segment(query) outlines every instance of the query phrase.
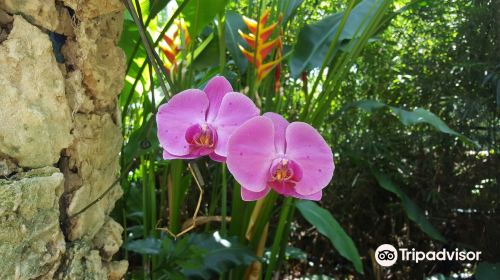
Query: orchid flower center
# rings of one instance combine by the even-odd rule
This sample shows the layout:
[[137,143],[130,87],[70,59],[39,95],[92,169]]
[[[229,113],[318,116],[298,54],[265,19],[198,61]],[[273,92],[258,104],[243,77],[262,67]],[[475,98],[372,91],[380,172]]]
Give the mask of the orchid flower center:
[[293,175],[293,170],[289,168],[287,159],[283,159],[277,163],[274,167],[274,169],[272,172],[272,176],[273,180],[278,181],[280,182],[289,180]]
[[299,165],[293,161],[285,158],[280,158],[274,160],[271,166],[270,172],[271,178],[271,182],[286,183],[295,183],[300,181],[302,177],[302,171]]
[[197,124],[193,125],[187,129],[185,136],[186,140],[193,148],[213,149],[217,141],[217,134],[215,130],[207,124],[205,123],[203,124]]

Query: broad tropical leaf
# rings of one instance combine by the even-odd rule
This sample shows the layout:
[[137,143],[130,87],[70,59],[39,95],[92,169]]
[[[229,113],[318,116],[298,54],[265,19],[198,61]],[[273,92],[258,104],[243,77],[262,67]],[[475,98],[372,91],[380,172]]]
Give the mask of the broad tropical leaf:
[[[291,73],[293,77],[298,77],[303,71],[321,66],[326,57],[329,47],[338,31],[344,12],[330,15],[317,22],[305,25],[299,34],[290,62]],[[364,0],[353,8],[339,36],[338,41],[340,43],[345,40],[349,40],[355,38],[364,32],[370,22],[370,19],[381,9],[386,8],[383,4],[384,0]]]
[[251,264],[256,258],[253,252],[247,247],[242,245],[235,239],[225,239],[221,238],[218,232],[211,234],[198,234],[190,236],[190,243],[200,248],[206,252],[203,256],[203,263],[202,267],[184,269],[183,273],[191,279],[214,279],[230,269],[238,266]]
[[343,229],[337,221],[331,214],[329,211],[321,207],[317,204],[311,201],[303,200],[299,200],[295,204],[305,219],[317,229],[319,233],[329,238],[332,244],[343,257],[351,261],[358,272],[363,274],[363,266],[357,249],[354,243],[347,233]]
[[283,24],[286,24],[290,19],[294,17],[297,11],[298,7],[302,4],[304,0],[287,0],[285,1],[279,1],[279,9],[284,15],[283,20]]
[[245,72],[248,65],[248,61],[247,60],[239,49],[238,45],[243,45],[244,41],[238,33],[238,30],[246,31],[246,26],[242,18],[238,13],[232,11],[226,12],[225,31],[225,40],[226,46],[237,66],[243,74]]
[[130,251],[142,254],[156,255],[160,253],[161,248],[162,244],[161,240],[156,238],[147,238],[145,239],[140,239],[132,241],[124,245],[124,248]]
[[185,20],[189,22],[188,30],[191,37],[196,38],[207,24],[208,24],[213,20],[215,16],[223,10],[228,1],[226,0],[190,0],[186,6],[183,11],[184,17],[185,15]]

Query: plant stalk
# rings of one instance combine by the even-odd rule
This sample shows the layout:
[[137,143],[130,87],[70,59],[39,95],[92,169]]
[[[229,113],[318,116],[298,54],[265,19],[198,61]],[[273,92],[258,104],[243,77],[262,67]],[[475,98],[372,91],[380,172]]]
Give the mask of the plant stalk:
[[275,236],[271,250],[270,260],[266,270],[265,280],[270,280],[277,263],[278,258],[278,254],[280,250],[281,241],[286,228],[288,218],[290,210],[294,203],[294,198],[288,196],[284,201],[282,211],[281,211],[279,220],[278,227],[274,236]]
[[224,163],[223,162],[221,166],[222,170],[222,180],[221,201],[221,214],[222,218],[221,225],[221,235],[223,238],[227,236],[227,223],[226,219],[227,213],[227,189],[228,191],[227,184],[227,177],[226,164]]

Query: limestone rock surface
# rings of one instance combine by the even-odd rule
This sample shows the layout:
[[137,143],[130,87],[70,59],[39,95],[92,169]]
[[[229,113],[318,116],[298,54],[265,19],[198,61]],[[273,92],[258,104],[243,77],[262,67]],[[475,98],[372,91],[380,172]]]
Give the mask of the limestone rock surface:
[[0,250],[1,254],[0,263],[0,279],[52,279],[55,272],[58,268],[62,257],[65,251],[65,241],[59,223],[59,199],[63,191],[64,179],[63,175],[58,169],[51,167],[47,167],[23,173],[17,173],[13,178],[0,180]]
[[[111,114],[105,114],[101,116],[93,114],[75,114],[74,119],[75,127],[74,131],[75,137],[75,142],[66,152],[70,159],[69,164],[69,170],[77,170],[77,174],[81,179],[83,185],[72,194],[68,209],[68,215],[72,216],[85,207],[94,201],[110,187],[117,180],[119,169],[119,160],[118,156],[120,152],[122,139],[119,126],[113,120]],[[68,238],[74,240],[84,237],[92,239],[98,231],[104,224],[106,215],[108,215],[114,206],[114,202],[122,195],[122,189],[117,183],[111,191],[98,202],[83,213],[75,217],[71,221],[71,227]]]
[[64,78],[54,58],[52,47],[49,37],[38,28],[32,25],[20,16],[15,16],[12,30],[7,39],[0,44],[0,148],[0,152],[18,160],[19,166],[34,168],[52,165],[58,161],[61,150],[69,146],[72,141],[70,133],[71,125],[70,111],[65,94]]
[[101,257],[106,261],[110,261],[113,255],[118,252],[119,249],[123,242],[122,237],[123,227],[113,219],[109,218],[96,235],[93,240],[94,248],[99,248]]
[[87,241],[77,241],[73,242],[67,253],[63,262],[63,266],[65,269],[58,272],[55,279],[70,280],[92,279],[99,280],[114,280],[122,279],[128,267],[128,261],[116,261],[112,262],[102,261],[98,251],[91,249],[91,244]]
[[23,0],[0,0],[0,8],[10,13],[21,14],[30,20],[34,24],[47,29],[61,34],[68,35],[72,35],[71,20],[68,11],[61,6],[56,4],[56,0],[31,0],[27,1]]
[[64,4],[74,10],[80,19],[91,19],[101,15],[110,13],[115,12],[121,11],[125,8],[120,0],[88,0],[84,1],[80,0],[63,0]]
[[[98,111],[108,111],[116,107],[116,99],[124,85],[125,67],[126,58],[123,50],[116,46],[122,30],[123,14],[120,12],[108,14],[86,21],[81,21],[75,30],[75,38],[67,41],[62,50],[68,64],[81,71],[81,80],[86,89],[86,93],[94,102],[95,109]],[[82,107],[84,113],[88,110],[88,105]],[[80,97],[81,102],[78,105],[82,104],[85,100]],[[72,77],[74,82],[76,77]]]

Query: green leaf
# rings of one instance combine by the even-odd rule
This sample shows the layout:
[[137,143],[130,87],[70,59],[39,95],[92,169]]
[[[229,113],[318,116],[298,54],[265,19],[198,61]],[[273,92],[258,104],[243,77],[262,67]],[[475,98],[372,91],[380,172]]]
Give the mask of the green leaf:
[[174,241],[164,236],[161,246],[161,250],[158,259],[158,274],[161,275],[160,279],[186,279],[186,277],[182,271],[187,268],[195,268],[202,267],[204,256],[207,252],[201,248],[191,243],[192,234],[181,239]]
[[155,17],[161,10],[163,10],[170,1],[171,0],[149,0],[149,16],[151,19]]
[[394,184],[388,176],[377,171],[371,170],[376,179],[379,185],[386,190],[391,192],[397,196],[401,201],[403,207],[409,219],[416,223],[420,228],[424,232],[432,238],[442,242],[446,242],[446,240],[441,234],[427,219],[423,212],[399,187]]
[[123,157],[126,167],[133,159],[145,154],[156,151],[159,146],[159,142],[156,131],[156,126],[149,122],[155,122],[155,118],[150,118],[147,122],[143,123],[141,127],[133,131],[123,149]]
[[202,267],[184,269],[183,272],[188,278],[203,279],[216,279],[220,275],[232,268],[243,265],[248,265],[257,259],[254,254],[249,248],[239,243],[237,239],[222,239],[217,231],[211,235],[207,234],[201,234],[191,235],[189,242],[205,251],[203,263]]
[[330,15],[315,23],[306,25],[303,28],[300,32],[290,60],[290,67],[292,77],[298,77],[307,68],[320,67],[327,54],[329,44],[333,39],[339,24],[343,16],[341,12],[336,14]]
[[130,251],[132,251],[141,254],[145,254],[156,255],[160,253],[161,248],[162,244],[161,240],[154,238],[147,238],[145,239],[141,239],[132,241],[124,245],[124,248]]
[[[118,44],[124,51],[126,55],[127,59],[127,63],[130,63],[130,60],[133,59],[132,54],[136,44],[139,39],[139,35],[137,26],[133,20],[124,20],[122,35]],[[138,57],[146,58],[146,54],[145,50],[142,44],[139,44],[139,48],[137,53],[135,55],[136,59]]]
[[[217,37],[213,36],[211,40],[205,45],[201,44],[195,51],[195,58],[191,66],[196,70],[202,70],[210,67],[217,66],[219,62],[219,41]],[[206,39],[211,38],[210,36]],[[199,48],[204,47],[201,49]]]
[[499,263],[480,262],[476,268],[475,277],[478,280],[500,279],[500,263]]
[[305,0],[281,0],[283,1],[279,1],[279,10],[284,13],[283,21],[283,25],[287,23],[291,18],[295,16],[296,13],[298,8],[304,1]]
[[183,11],[184,16],[186,21],[189,22],[188,28],[189,34],[192,38],[196,38],[206,25],[210,23],[218,13],[222,12],[227,4],[227,0],[190,0],[186,6]]
[[360,108],[366,111],[371,113],[379,109],[384,108],[389,108],[399,119],[405,126],[413,125],[423,123],[429,124],[437,130],[443,133],[455,136],[457,137],[466,143],[474,145],[478,148],[479,144],[471,139],[462,134],[461,134],[450,128],[437,116],[431,112],[427,110],[421,108],[417,108],[412,111],[408,111],[398,107],[390,106],[380,102],[373,100],[363,100],[361,101],[353,102],[343,107],[339,114],[351,108]]
[[[305,70],[321,66],[328,52],[329,47],[333,40],[339,28],[344,12],[330,15],[315,23],[305,25],[299,34],[290,62],[291,75],[296,78]],[[370,22],[370,18],[374,17],[378,10],[384,8],[383,0],[363,0],[353,8],[340,34],[338,42],[355,38],[364,32]]]
[[360,108],[368,112],[372,113],[377,110],[378,110],[387,106],[387,105],[378,101],[374,100],[363,100],[361,101],[357,101],[347,105],[345,108],[345,109],[354,108]]
[[329,211],[321,207],[317,204],[313,202],[304,200],[298,200],[295,205],[307,221],[311,224],[316,227],[317,231],[328,238],[339,253],[341,255],[352,262],[355,268],[359,273],[363,274],[363,266],[357,249],[354,243],[347,233],[342,228],[335,218],[331,214]]
[[243,73],[247,70],[248,63],[247,59],[244,57],[239,48],[238,45],[244,45],[244,41],[238,33],[238,30],[246,31],[246,26],[242,18],[238,13],[232,11],[226,12],[225,29],[225,40],[226,46],[231,55],[235,62],[237,67],[240,69],[241,73]]
[[434,114],[426,110],[421,108],[417,108],[413,111],[407,111],[403,109],[395,107],[390,107],[395,114],[405,126],[417,124],[422,123],[427,123],[431,125],[436,129],[444,133],[457,136],[461,136],[462,135],[455,131],[450,128],[438,117]]

